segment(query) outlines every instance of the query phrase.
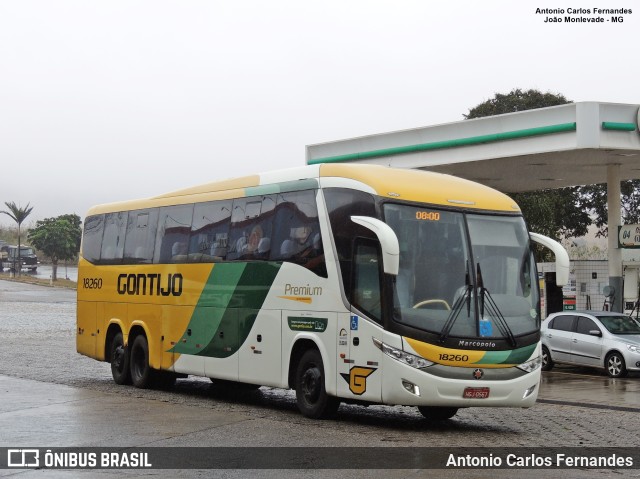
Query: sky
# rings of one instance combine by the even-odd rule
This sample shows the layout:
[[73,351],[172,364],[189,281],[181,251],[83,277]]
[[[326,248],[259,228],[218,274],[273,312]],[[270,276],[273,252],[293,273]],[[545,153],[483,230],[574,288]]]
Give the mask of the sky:
[[[201,183],[305,164],[305,145],[463,120],[469,109],[495,95],[519,88],[561,93],[573,101],[640,103],[637,33],[640,29],[640,4],[633,0],[594,0],[588,3],[565,0],[450,0],[446,2],[430,0],[175,0],[0,0],[0,210],[6,201],[35,207],[26,223],[73,212],[83,217],[91,205],[152,196]],[[537,8],[631,8],[622,23],[548,23]],[[12,225],[10,218],[0,214],[0,225]]]

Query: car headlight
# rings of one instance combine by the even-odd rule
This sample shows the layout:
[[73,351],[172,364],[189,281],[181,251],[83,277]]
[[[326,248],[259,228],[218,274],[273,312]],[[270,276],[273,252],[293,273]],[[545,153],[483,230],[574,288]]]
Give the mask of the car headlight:
[[400,362],[417,369],[428,367],[434,365],[434,363],[423,358],[392,347],[374,338],[373,339],[374,343],[383,353]]
[[635,353],[640,353],[640,346],[636,345],[628,344],[626,345],[628,350]]
[[542,363],[542,359],[540,355],[528,361],[517,366],[517,368],[518,368],[529,373],[534,371],[540,367]]

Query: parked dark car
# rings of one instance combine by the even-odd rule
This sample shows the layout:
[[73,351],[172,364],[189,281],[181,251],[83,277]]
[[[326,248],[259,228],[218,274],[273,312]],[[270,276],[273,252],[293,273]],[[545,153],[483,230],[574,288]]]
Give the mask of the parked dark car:
[[0,257],[2,262],[1,265],[3,269],[10,269],[17,270],[18,268],[23,269],[27,269],[31,271],[36,271],[38,264],[38,260],[33,248],[29,246],[20,246],[20,266],[18,266],[18,247],[13,245],[2,245],[0,248]]

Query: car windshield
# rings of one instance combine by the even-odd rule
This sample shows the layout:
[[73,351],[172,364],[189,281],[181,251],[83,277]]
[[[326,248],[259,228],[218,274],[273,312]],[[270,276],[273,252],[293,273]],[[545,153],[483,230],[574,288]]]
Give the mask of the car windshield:
[[621,335],[636,335],[640,334],[640,326],[633,318],[626,316],[598,316],[598,318],[606,329],[612,334]]
[[507,338],[532,332],[539,328],[538,297],[533,259],[529,246],[529,237],[522,217],[471,214],[387,203],[384,207],[385,220],[398,236],[400,248],[400,265],[394,300],[394,318],[403,323],[444,336],[467,337]]

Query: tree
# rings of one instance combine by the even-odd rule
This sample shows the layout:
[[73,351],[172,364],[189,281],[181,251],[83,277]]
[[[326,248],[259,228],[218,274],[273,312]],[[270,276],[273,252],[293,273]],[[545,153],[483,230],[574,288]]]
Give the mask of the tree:
[[526,91],[519,89],[515,89],[507,94],[502,94],[496,93],[494,98],[486,101],[470,109],[468,114],[462,116],[466,119],[470,119],[509,113],[572,103],[562,95],[549,92],[543,93],[538,90],[530,89]]
[[[606,184],[598,184],[581,187],[581,196],[585,206],[593,212],[595,218],[594,223],[599,229],[597,236],[608,236],[607,220],[608,216],[607,203],[607,191]],[[621,202],[622,224],[640,224],[640,180],[627,180],[621,182]]]
[[29,203],[24,208],[20,207],[14,202],[4,202],[9,211],[4,210],[0,212],[9,216],[17,223],[18,227],[18,238],[17,261],[17,272],[19,276],[21,268],[20,251],[20,233],[21,225],[24,221],[29,215],[32,211],[34,207],[31,207]]
[[42,252],[52,260],[52,280],[57,281],[57,265],[60,260],[69,260],[74,258],[77,254],[79,250],[79,239],[81,236],[80,218],[76,215],[64,215],[54,218],[49,218],[37,221],[35,226],[29,233],[29,239],[32,245]]

